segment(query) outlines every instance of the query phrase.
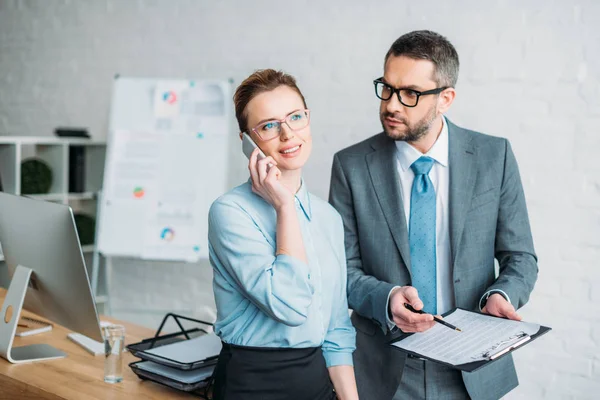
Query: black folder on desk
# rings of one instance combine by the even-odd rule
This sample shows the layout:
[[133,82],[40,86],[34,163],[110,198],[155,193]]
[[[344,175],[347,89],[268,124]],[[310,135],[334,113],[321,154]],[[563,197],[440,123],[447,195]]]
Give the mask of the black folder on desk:
[[[175,389],[188,392],[195,392],[208,387],[211,381],[215,366],[214,364],[201,368],[185,371],[172,368],[156,363],[149,361],[139,361],[128,364],[139,378],[150,380]],[[200,392],[196,394],[202,395],[204,393]]]
[[[474,372],[495,361],[502,358],[520,348],[530,343],[551,330],[551,328],[539,325],[539,329],[536,333],[529,335],[524,335],[522,341],[518,338],[512,343],[508,343],[503,347],[499,346],[497,351],[490,352],[490,354],[486,359],[460,364],[453,364],[413,351],[399,347],[392,344],[398,343],[414,335],[414,333],[404,334],[389,341],[393,348],[417,358],[425,359],[457,369],[466,372]],[[457,310],[467,311],[460,309],[455,309],[443,314],[444,318]],[[485,314],[485,317],[496,319],[496,318]],[[442,329],[448,329],[448,332],[455,332],[448,328],[444,327]],[[477,312],[472,314],[483,315]]]
[[[181,391],[192,392],[203,398],[208,399],[207,394],[211,384],[213,373],[221,346],[221,341],[215,334],[197,326],[189,329],[184,328],[184,322],[189,322],[212,327],[211,323],[175,314],[169,312],[164,318],[155,336],[127,346],[128,350],[135,356],[143,359],[129,364],[132,370],[140,379],[152,381]],[[173,319],[181,331],[161,335],[162,330],[169,318]],[[186,351],[187,347],[191,351]]]
[[[221,341],[214,333],[210,333],[201,328],[195,327],[191,329],[185,329],[183,325],[184,320],[208,326],[213,324],[204,321],[169,313],[164,318],[155,336],[127,346],[128,350],[135,356],[144,360],[155,362],[159,364],[182,370],[191,370],[216,363],[221,346]],[[180,328],[179,332],[161,335],[162,330],[170,317]],[[187,347],[190,351],[181,351]]]
[[209,333],[198,337],[137,352],[136,356],[144,360],[153,362],[181,370],[192,370],[210,365],[216,364],[218,356],[221,350],[221,339],[213,333]]

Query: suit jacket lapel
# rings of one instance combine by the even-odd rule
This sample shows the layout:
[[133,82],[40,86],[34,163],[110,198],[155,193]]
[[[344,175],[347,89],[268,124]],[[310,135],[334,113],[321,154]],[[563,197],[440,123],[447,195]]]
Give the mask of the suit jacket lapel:
[[372,146],[376,151],[366,156],[367,165],[373,186],[380,205],[396,245],[405,264],[410,274],[410,252],[408,240],[407,222],[405,216],[396,162],[396,148],[393,141],[387,137],[382,133],[378,141],[374,142]]
[[450,232],[452,265],[454,265],[464,226],[466,215],[472,196],[476,177],[475,150],[468,133],[448,121],[449,137],[449,200]]

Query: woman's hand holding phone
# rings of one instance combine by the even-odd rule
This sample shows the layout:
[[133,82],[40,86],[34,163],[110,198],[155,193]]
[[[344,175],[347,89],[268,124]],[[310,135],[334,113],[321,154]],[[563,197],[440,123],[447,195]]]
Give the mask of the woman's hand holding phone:
[[[294,194],[284,185],[279,180],[282,172],[277,168],[277,164],[274,159],[270,156],[258,160],[258,155],[259,149],[255,149],[250,156],[249,167],[252,183],[252,188],[253,192],[259,195],[268,202],[278,211],[289,206],[294,207]],[[269,168],[267,165],[273,165]]]

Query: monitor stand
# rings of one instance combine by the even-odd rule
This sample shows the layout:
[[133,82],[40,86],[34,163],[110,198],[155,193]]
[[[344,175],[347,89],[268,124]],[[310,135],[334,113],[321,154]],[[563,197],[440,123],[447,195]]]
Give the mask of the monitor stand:
[[63,358],[67,356],[65,353],[47,344],[35,344],[26,346],[14,347],[12,346],[17,326],[19,320],[30,279],[33,270],[22,266],[18,265],[15,271],[4,301],[0,315],[0,356],[12,363],[23,363]]

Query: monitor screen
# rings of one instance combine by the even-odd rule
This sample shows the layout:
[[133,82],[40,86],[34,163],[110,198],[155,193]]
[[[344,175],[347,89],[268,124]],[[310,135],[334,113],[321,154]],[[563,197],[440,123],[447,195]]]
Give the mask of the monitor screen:
[[90,283],[77,233],[71,208],[66,205],[27,198],[0,192],[0,241],[11,278],[18,265],[31,269],[32,272],[24,304],[24,308],[65,327],[99,341],[103,341],[94,299],[91,290]]

